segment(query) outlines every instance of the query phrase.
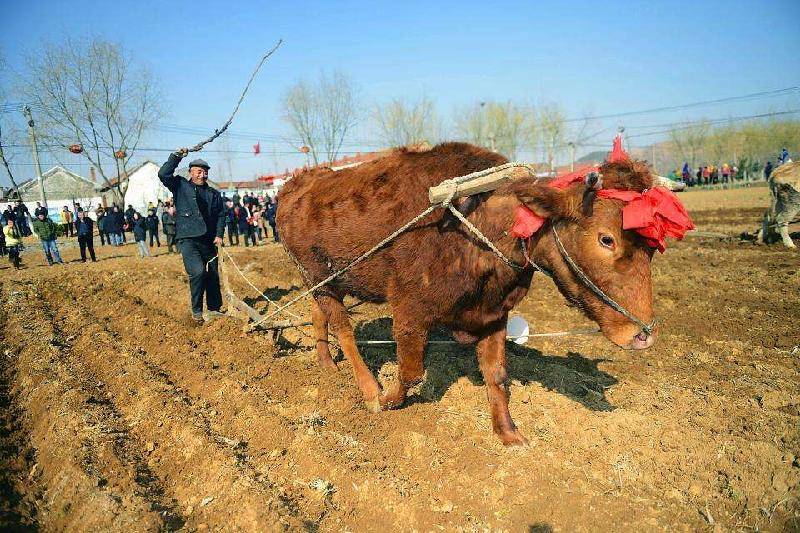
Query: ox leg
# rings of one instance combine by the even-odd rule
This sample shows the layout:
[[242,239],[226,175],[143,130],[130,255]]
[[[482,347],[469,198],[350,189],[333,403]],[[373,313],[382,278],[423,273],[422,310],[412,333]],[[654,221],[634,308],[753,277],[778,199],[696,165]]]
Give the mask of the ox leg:
[[790,248],[797,248],[790,237],[789,230],[789,226],[788,222],[784,223],[779,223],[778,226],[779,233],[781,237],[782,241],[784,245]]
[[476,350],[480,369],[486,385],[492,418],[493,431],[499,436],[504,445],[527,445],[528,441],[517,429],[510,415],[508,403],[507,379],[505,345],[506,332],[504,327],[478,341]]
[[337,370],[336,364],[331,356],[330,344],[328,342],[328,316],[322,309],[316,299],[311,299],[311,320],[314,324],[314,337],[317,341],[317,361],[322,368],[333,370]]
[[401,406],[405,401],[408,389],[422,381],[424,370],[424,350],[427,343],[427,328],[420,325],[407,325],[395,314],[394,320],[393,333],[397,348],[398,368],[398,379],[380,400],[382,407],[386,409],[391,409]]
[[318,303],[327,317],[331,328],[337,337],[345,356],[351,364],[356,382],[363,395],[367,408],[374,413],[381,410],[379,400],[381,391],[380,386],[360,355],[357,347],[353,330],[347,310],[342,301],[330,296],[323,296],[318,299]]

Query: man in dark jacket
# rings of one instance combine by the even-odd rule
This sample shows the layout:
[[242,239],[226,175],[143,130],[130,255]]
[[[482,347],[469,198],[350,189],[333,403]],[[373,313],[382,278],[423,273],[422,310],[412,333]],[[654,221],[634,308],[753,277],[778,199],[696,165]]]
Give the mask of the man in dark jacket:
[[83,209],[79,207],[77,210],[77,217],[75,223],[74,222],[80,249],[81,258],[84,263],[86,262],[86,249],[88,248],[92,262],[96,262],[95,252],[93,246],[93,234],[94,224],[91,218],[87,216]]
[[47,208],[42,206],[40,202],[36,202],[36,207],[34,211],[34,215],[37,219],[40,213],[43,213],[46,217],[48,214],[48,210]]
[[21,200],[17,200],[14,210],[15,221],[19,228],[23,236],[28,236],[32,234],[28,221],[30,213],[26,205]]
[[239,246],[239,240],[238,221],[236,217],[236,212],[234,207],[234,203],[232,199],[228,199],[226,202],[226,207],[225,214],[228,238],[230,247],[234,245],[234,236],[235,238],[235,244]]
[[274,241],[276,242],[280,242],[280,239],[276,229],[276,217],[278,204],[277,203],[277,198],[273,198],[267,205],[266,214],[267,221],[271,227],[273,233]]
[[160,246],[160,241],[158,231],[159,224],[159,220],[155,209],[151,209],[148,214],[146,218],[147,227],[149,235],[149,246],[152,247],[153,245],[154,238],[159,248]]
[[764,175],[764,178],[767,182],[770,178],[773,170],[773,166],[771,162],[772,161],[768,161],[763,171]]
[[108,235],[112,246],[123,246],[123,236],[124,216],[117,205],[113,205],[111,211],[107,213],[103,224],[104,230]]
[[162,214],[162,226],[165,235],[169,253],[175,253],[176,237],[176,212],[174,206],[168,205]]
[[218,271],[217,246],[221,245],[225,227],[225,213],[220,192],[207,185],[209,165],[203,159],[197,159],[188,164],[190,177],[188,181],[179,176],[175,176],[174,172],[182,158],[188,154],[188,150],[184,148],[171,154],[159,171],[159,179],[173,193],[176,210],[176,238],[189,279],[191,298],[192,317],[198,324],[203,322],[203,298],[204,292],[210,317],[219,316],[222,302]]
[[[101,245],[106,245],[106,240],[107,232],[105,228],[104,221],[106,217],[105,211],[102,207],[98,207],[95,212],[96,212],[97,223],[98,233],[100,237],[101,241]],[[110,244],[110,237],[107,242]]]

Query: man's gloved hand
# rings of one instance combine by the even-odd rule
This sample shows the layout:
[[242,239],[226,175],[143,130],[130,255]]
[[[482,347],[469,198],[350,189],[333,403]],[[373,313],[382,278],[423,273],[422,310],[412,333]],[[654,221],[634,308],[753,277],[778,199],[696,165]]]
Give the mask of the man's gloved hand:
[[181,159],[188,155],[188,148],[184,147],[183,147],[172,153]]

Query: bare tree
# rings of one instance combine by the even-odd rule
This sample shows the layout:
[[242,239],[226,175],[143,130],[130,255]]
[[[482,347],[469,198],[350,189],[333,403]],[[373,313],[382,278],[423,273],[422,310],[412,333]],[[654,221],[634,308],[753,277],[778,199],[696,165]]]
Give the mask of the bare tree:
[[40,111],[41,134],[44,141],[62,148],[78,143],[83,149],[81,153],[97,170],[118,203],[123,204],[129,182],[118,179],[127,175],[128,167],[145,133],[161,114],[158,91],[150,73],[143,67],[135,67],[128,53],[118,44],[97,38],[89,41],[68,40],[57,45],[48,45],[29,60],[29,76],[25,84],[27,95]]
[[[9,161],[4,150],[4,143],[5,139],[1,124],[0,127],[0,159],[8,175],[14,190],[17,195],[19,194],[18,186],[11,170]],[[3,55],[0,52],[0,73],[5,73],[7,66]],[[5,99],[6,93],[4,87],[0,84],[0,99]],[[3,76],[4,80],[5,76]]]
[[376,107],[374,117],[377,129],[382,142],[389,146],[404,146],[427,141],[431,143],[437,142],[440,136],[441,126],[438,120],[434,102],[425,96],[415,101],[401,98],[397,98],[382,106]]
[[676,128],[670,131],[669,135],[671,142],[675,149],[681,156],[684,160],[689,162],[691,168],[695,168],[696,164],[704,150],[705,146],[710,130],[710,126],[707,122],[703,121],[688,126]]
[[539,107],[539,121],[538,125],[539,137],[542,143],[548,167],[552,171],[555,167],[555,161],[556,157],[563,146],[566,132],[565,115],[560,105],[553,103],[549,103]]
[[482,102],[465,109],[457,110],[454,118],[454,122],[457,133],[468,141],[480,145],[488,147],[505,155],[512,160],[516,158],[520,147],[527,141],[534,124],[534,112],[530,109],[511,101],[505,102]]
[[358,118],[356,103],[358,91],[353,81],[346,74],[336,71],[331,76],[321,73],[315,85],[311,85],[303,80],[298,81],[286,92],[283,100],[284,108],[284,117],[294,132],[307,147],[315,165],[319,164],[320,157],[324,156],[330,162],[337,158],[345,139],[356,123]]

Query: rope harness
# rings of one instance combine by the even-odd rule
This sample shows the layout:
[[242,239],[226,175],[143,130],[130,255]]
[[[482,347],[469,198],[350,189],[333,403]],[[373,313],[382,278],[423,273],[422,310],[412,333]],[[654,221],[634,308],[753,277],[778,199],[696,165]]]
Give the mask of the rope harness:
[[604,303],[627,318],[629,320],[641,328],[642,332],[649,336],[651,335],[655,327],[656,322],[655,318],[649,325],[645,323],[611,298],[594,283],[580,268],[570,256],[564,246],[554,226],[553,225],[552,231],[557,247],[562,257],[579,280],[588,288]]

